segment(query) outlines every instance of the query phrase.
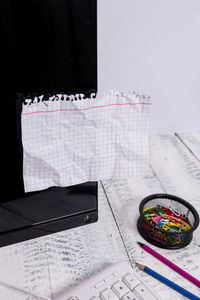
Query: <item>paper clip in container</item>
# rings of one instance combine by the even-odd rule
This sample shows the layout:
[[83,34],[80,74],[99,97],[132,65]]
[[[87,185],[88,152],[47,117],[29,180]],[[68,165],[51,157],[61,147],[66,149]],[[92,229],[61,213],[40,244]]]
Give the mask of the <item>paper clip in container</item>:
[[161,248],[172,249],[178,249],[183,247],[187,245],[191,242],[193,235],[194,230],[198,227],[199,223],[199,216],[197,212],[193,206],[189,203],[183,199],[173,195],[165,194],[154,194],[147,197],[142,200],[139,207],[140,217],[138,218],[137,227],[139,232],[144,239],[150,243],[156,246]]

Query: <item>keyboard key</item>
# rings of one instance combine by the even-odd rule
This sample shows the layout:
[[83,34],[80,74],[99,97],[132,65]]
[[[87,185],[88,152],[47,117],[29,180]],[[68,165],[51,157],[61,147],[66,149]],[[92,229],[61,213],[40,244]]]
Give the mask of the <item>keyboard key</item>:
[[74,296],[67,299],[68,300],[78,300],[80,299],[75,296]]
[[123,278],[123,282],[128,286],[130,290],[133,290],[137,285],[141,283],[137,277],[133,274],[129,274],[127,275]]
[[89,300],[102,300],[98,297],[94,297]]
[[121,281],[119,281],[112,286],[112,289],[119,298],[123,297],[126,293],[130,291],[126,285]]
[[105,280],[103,281],[107,282],[113,279],[114,276],[112,274],[110,275],[109,275],[103,279]]
[[100,288],[105,284],[103,280],[95,284],[95,288],[98,289]]
[[119,299],[116,294],[113,294],[115,293],[111,290],[108,290],[108,289],[104,291],[100,296],[101,299],[104,300],[119,300]]
[[131,292],[129,292],[129,293],[125,295],[122,299],[123,300],[140,300],[135,296],[137,295],[135,295]]
[[133,293],[137,296],[139,300],[143,300],[148,299],[153,300],[157,300],[157,298],[151,293],[149,289],[148,289],[142,284],[138,285],[134,290]]

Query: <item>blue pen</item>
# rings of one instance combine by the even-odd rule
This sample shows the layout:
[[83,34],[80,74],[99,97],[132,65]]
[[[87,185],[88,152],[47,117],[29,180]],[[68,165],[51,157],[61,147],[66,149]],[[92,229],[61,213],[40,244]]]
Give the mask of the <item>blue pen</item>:
[[186,297],[193,300],[199,300],[200,298],[190,292],[186,290],[180,286],[169,280],[163,276],[151,269],[147,267],[137,263],[137,265],[140,269],[153,277],[157,279],[168,286],[175,290]]

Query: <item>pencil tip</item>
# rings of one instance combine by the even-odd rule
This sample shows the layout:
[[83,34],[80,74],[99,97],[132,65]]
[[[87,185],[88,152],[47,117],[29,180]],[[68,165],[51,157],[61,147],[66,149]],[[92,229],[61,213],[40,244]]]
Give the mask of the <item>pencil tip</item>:
[[135,264],[140,268],[138,269],[144,270],[144,265],[137,263]]
[[137,241],[137,244],[141,247],[145,246],[144,245],[143,243]]

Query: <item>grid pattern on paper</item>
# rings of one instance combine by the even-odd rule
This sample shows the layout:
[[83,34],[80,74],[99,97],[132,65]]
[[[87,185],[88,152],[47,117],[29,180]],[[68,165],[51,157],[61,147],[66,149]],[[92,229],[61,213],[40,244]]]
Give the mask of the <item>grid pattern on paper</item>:
[[22,113],[22,133],[23,155],[23,171],[25,190],[27,192],[45,189],[51,186],[68,186],[88,181],[96,181],[106,179],[111,179],[134,178],[140,176],[144,176],[148,170],[148,128],[150,108],[150,97],[133,93],[122,94],[113,92],[99,96],[95,99],[91,99],[72,101],[49,101],[48,104],[38,103],[31,105],[24,105]]

